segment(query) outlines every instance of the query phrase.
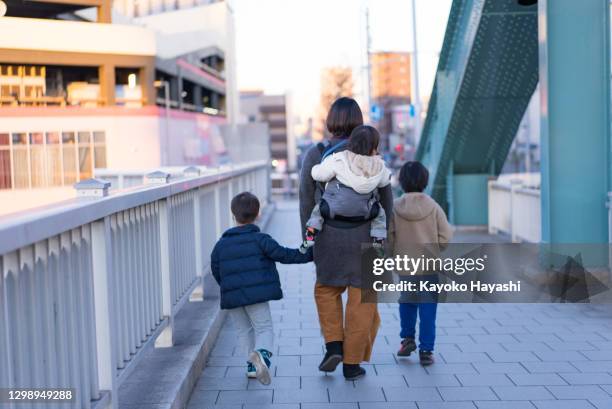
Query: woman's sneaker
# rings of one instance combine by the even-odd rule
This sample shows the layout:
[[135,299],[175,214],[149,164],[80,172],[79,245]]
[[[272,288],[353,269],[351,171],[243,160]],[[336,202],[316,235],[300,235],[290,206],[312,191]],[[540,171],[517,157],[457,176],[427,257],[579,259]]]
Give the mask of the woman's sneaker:
[[427,366],[431,365],[435,362],[432,351],[428,351],[420,350],[419,352],[420,364],[423,366]]
[[338,365],[343,359],[343,341],[333,341],[326,343],[326,353],[322,361],[319,366],[319,370],[325,372],[331,372],[335,371]]
[[269,369],[271,365],[270,357],[273,356],[271,352],[264,349],[259,349],[252,352],[249,357],[250,360],[253,364],[256,370],[256,377],[262,384],[267,385],[271,384],[271,379]]
[[366,370],[363,368],[358,364],[344,364],[343,367],[343,374],[346,380],[348,381],[352,381],[358,379],[366,375]]
[[406,337],[401,342],[400,348],[397,353],[398,356],[410,356],[412,352],[414,352],[417,348],[414,338]]

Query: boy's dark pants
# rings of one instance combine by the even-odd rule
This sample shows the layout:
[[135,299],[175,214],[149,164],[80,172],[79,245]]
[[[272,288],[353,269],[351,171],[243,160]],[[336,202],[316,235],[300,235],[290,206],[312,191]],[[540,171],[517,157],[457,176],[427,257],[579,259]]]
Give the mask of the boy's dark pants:
[[[417,315],[419,319],[419,349],[425,351],[433,351],[435,342],[436,333],[437,295],[429,292],[417,292],[413,293],[404,293],[400,298],[399,310],[401,330],[400,337],[405,338],[414,338],[416,331]],[[403,280],[414,282],[418,284],[422,280],[436,283],[440,281],[438,275],[418,275],[409,277],[402,277]]]
[[404,338],[409,337],[414,339],[416,330],[417,314],[419,319],[419,349],[426,351],[434,351],[435,335],[436,330],[435,326],[437,307],[437,303],[400,303],[399,308],[401,327],[400,337]]
[[[321,329],[326,343],[334,341],[343,341],[343,363],[348,364],[358,364],[364,361],[369,361],[380,322],[376,303],[361,303],[361,289],[354,287],[338,287],[322,285],[317,282],[315,286],[315,297]],[[346,306],[346,313],[343,312],[342,293],[348,290],[348,298]]]

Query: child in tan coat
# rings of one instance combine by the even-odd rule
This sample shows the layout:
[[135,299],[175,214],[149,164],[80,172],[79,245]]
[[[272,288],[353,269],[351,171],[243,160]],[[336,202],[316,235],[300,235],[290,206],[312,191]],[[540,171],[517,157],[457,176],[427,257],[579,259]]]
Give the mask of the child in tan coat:
[[[410,253],[416,245],[436,245],[442,250],[452,237],[452,229],[442,208],[429,196],[423,192],[427,186],[429,174],[426,168],[419,162],[406,162],[401,169],[399,176],[399,183],[405,193],[394,202],[392,221],[389,230],[389,245],[394,255],[404,255]],[[415,339],[417,314],[420,318],[419,329],[419,357],[422,365],[430,365],[434,362],[433,353],[435,338],[435,324],[437,308],[437,303],[433,300],[429,302],[400,302],[401,340],[398,356],[408,356],[417,349]]]

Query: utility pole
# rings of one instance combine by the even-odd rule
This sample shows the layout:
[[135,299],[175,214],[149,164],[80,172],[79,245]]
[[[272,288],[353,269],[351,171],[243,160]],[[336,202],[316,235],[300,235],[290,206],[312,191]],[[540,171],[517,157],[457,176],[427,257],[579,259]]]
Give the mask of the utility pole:
[[417,28],[416,7],[416,0],[411,0],[412,4],[412,23],[414,47],[412,64],[412,68],[414,96],[414,100],[413,102],[415,110],[415,143],[420,140],[422,124],[421,123],[421,102],[419,86],[418,54]]
[[370,116],[373,102],[372,93],[372,83],[371,72],[372,68],[371,59],[371,39],[370,26],[369,11],[369,7],[366,6],[365,14],[366,20],[366,43],[367,65],[367,82],[368,96],[367,100],[368,112],[368,119]]

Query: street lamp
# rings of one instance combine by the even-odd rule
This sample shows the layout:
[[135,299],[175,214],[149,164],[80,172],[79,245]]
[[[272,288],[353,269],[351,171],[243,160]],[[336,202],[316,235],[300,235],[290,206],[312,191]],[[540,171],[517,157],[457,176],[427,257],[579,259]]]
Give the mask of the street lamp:
[[169,82],[164,80],[156,80],[153,85],[157,88],[164,87],[165,116],[165,129],[164,142],[163,157],[163,161],[162,165],[165,166],[169,165],[169,153],[168,155],[170,139],[169,136],[170,108],[170,97]]
[[7,11],[7,6],[5,2],[0,0],[0,17],[6,16],[5,15]]

